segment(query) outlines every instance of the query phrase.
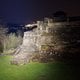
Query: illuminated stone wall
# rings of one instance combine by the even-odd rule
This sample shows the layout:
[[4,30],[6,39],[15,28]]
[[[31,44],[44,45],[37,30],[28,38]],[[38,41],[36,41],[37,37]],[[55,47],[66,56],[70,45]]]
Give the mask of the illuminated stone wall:
[[[37,21],[37,28],[32,30],[33,31],[30,31],[24,32],[23,42],[22,46],[26,46],[25,47],[26,52],[30,52],[41,51],[43,45],[44,47],[44,45],[47,46],[55,46],[53,41],[54,35],[53,36],[54,32],[54,28],[55,29],[58,27],[60,27],[61,23],[53,23],[51,19],[50,18],[50,22],[47,18],[45,21]],[[56,27],[55,28],[55,26],[56,26]],[[58,42],[57,43],[58,45]]]
[[[47,47],[48,46],[49,47],[50,46],[54,47],[55,51],[57,48],[57,50],[63,48],[69,44],[71,43],[69,42],[74,42],[74,40],[76,37],[73,39],[71,39],[71,34],[73,34],[72,32],[73,28],[74,30],[77,25],[78,27],[76,28],[79,28],[79,24],[78,23],[70,22],[71,23],[67,22],[53,22],[52,19],[45,18],[44,21],[37,21],[37,28],[32,30],[33,31],[30,31],[24,32],[23,45],[24,46],[25,46],[26,53],[27,51],[30,52],[41,51],[43,46]],[[73,35],[78,35],[79,37],[79,32],[78,34],[74,33],[75,34]],[[76,42],[80,39],[77,40],[76,38]]]
[[[72,22],[53,22],[51,18],[50,20],[46,18],[44,21],[37,21],[37,28],[33,29],[34,30],[24,32],[23,42],[20,49],[19,48],[19,53],[16,55],[14,57],[12,62],[14,63],[12,64],[21,63],[26,63],[30,61],[32,56],[36,57],[35,56],[31,54],[38,52],[36,53],[40,55],[39,56],[38,59],[43,57],[43,60],[47,61],[48,60],[55,60],[53,59],[57,57],[57,59],[60,58],[64,58],[64,60],[67,56],[68,58],[70,57],[71,59],[71,57],[76,55],[74,53],[78,54],[76,53],[80,52],[79,49],[80,51],[80,24]],[[65,55],[66,57],[64,57]]]

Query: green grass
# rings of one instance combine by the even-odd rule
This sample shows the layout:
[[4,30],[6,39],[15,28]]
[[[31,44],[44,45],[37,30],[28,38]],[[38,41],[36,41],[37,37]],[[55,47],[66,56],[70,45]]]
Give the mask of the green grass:
[[0,80],[80,80],[79,78],[80,74],[80,67],[77,63],[76,65],[72,64],[67,64],[59,62],[51,63],[30,63],[25,65],[21,65],[15,66],[17,65],[11,65],[10,62],[11,57],[9,56],[0,56]]

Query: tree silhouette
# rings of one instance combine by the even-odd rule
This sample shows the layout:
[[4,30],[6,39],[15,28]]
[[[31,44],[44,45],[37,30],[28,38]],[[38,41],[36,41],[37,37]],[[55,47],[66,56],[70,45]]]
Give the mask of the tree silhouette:
[[53,16],[56,22],[57,21],[66,21],[67,19],[67,14],[63,11],[58,11],[54,13]]

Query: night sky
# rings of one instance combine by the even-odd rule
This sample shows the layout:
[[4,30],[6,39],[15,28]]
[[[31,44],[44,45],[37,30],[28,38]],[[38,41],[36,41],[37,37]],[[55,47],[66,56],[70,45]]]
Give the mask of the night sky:
[[0,0],[0,17],[2,17],[5,22],[14,23],[29,23],[33,21],[38,20],[46,16],[50,16],[51,15],[55,12],[59,10],[60,12],[60,10],[64,11],[70,15],[71,16],[77,15],[78,17],[80,14],[80,0]]

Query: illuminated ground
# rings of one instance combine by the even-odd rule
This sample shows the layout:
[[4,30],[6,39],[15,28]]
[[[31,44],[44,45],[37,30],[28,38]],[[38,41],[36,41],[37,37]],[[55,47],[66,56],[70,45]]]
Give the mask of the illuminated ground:
[[31,63],[24,65],[16,65],[18,66],[14,65],[11,65],[9,62],[11,57],[9,56],[0,56],[0,80],[80,80],[79,78],[80,72],[80,67],[77,63],[76,65],[71,64],[67,64],[59,62],[51,63]]

